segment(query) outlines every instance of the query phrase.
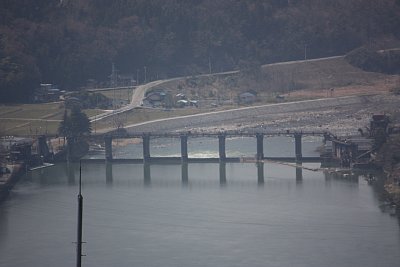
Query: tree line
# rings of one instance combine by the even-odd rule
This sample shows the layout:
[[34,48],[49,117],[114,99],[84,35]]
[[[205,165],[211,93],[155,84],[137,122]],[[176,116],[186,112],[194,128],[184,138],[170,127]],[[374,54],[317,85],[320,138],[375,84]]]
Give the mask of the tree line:
[[84,85],[90,79],[106,81],[111,73],[111,64],[115,63],[120,73],[132,74],[141,82],[152,79],[237,69],[242,61],[265,63],[344,54],[352,49],[386,39],[400,39],[400,0],[339,0],[333,1],[311,0],[98,0],[1,0],[0,5],[0,102],[29,101],[34,89],[40,82],[58,84],[62,89],[73,90]]

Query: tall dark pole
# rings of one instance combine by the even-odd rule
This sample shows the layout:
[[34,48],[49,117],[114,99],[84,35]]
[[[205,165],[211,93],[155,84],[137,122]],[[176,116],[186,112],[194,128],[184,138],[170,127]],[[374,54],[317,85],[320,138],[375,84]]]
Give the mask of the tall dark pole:
[[77,235],[77,252],[76,265],[77,267],[81,267],[82,251],[82,225],[83,205],[83,197],[81,193],[81,184],[82,186],[81,179],[81,163],[80,165],[80,170],[79,168],[80,173],[79,178],[79,185],[78,204],[78,216]]

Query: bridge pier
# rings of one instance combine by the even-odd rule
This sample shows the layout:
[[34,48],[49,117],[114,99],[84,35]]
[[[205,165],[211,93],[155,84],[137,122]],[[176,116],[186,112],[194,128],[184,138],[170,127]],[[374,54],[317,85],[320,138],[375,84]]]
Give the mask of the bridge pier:
[[113,160],[112,147],[112,137],[110,136],[106,136],[105,138],[104,136],[105,148],[105,155],[106,161],[111,161]]
[[218,133],[219,145],[219,157],[220,161],[225,161],[226,159],[225,142],[226,138],[226,134],[224,133],[220,133],[219,135]]
[[302,160],[302,134],[300,133],[296,133],[294,134],[295,142],[295,156],[296,162],[301,162]]
[[257,144],[257,156],[256,156],[258,161],[262,160],[264,157],[263,149],[263,145],[264,135],[260,133],[258,133],[256,134]]
[[143,147],[143,160],[144,162],[148,162],[149,161],[151,156],[150,155],[150,135],[148,134],[144,134],[142,135]]
[[186,134],[182,134],[181,136],[180,134],[181,148],[181,158],[182,162],[187,162],[188,160],[188,147],[187,143],[188,139],[188,135]]

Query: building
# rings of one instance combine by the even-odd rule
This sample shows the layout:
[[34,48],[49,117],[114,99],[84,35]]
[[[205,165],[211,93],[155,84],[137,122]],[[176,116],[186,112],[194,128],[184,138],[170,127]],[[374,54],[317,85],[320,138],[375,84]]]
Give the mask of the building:
[[64,92],[59,89],[55,85],[51,84],[40,84],[40,87],[35,89],[34,96],[34,102],[39,103],[52,102],[59,101]]
[[244,92],[244,93],[239,94],[238,99],[239,103],[242,104],[251,104],[255,102],[256,98],[256,96],[252,93],[248,92]]

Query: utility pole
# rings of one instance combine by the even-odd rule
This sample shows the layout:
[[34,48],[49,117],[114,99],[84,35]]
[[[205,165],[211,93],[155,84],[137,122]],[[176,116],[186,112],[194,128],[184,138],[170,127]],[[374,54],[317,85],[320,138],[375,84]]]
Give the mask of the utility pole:
[[[96,136],[96,128],[97,116],[97,112],[98,111],[96,110],[94,124],[94,128],[95,134]],[[95,92],[96,96],[96,107],[95,108],[97,109],[98,107],[98,94],[96,93]]]
[[208,60],[209,70],[209,74],[213,73],[212,72],[211,57],[209,54]]
[[137,69],[136,78],[136,84],[138,87],[139,83],[139,69]]
[[81,184],[82,186],[81,179],[81,162],[79,172],[80,172],[79,179],[79,185],[78,204],[78,214],[77,233],[77,252],[76,265],[77,267],[81,267],[82,253],[82,226],[83,206],[83,197],[81,193]]
[[117,71],[115,67],[115,65],[116,64],[112,63],[112,71],[110,79],[111,77],[111,87],[116,87],[117,85]]
[[111,80],[111,87],[114,88],[113,91],[113,108],[116,109],[116,104],[115,106],[116,98],[116,94],[115,89],[117,86],[118,81],[117,83],[117,81],[118,77],[116,67],[115,69],[115,65],[116,64],[112,63],[112,67]]
[[304,47],[304,60],[307,60],[307,46],[309,45],[305,44]]

